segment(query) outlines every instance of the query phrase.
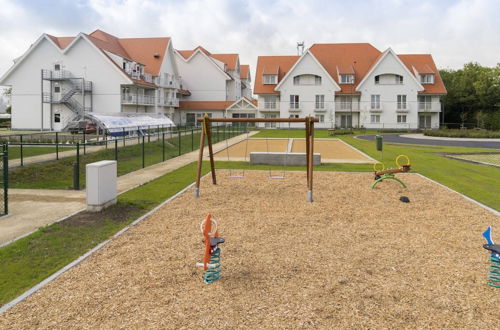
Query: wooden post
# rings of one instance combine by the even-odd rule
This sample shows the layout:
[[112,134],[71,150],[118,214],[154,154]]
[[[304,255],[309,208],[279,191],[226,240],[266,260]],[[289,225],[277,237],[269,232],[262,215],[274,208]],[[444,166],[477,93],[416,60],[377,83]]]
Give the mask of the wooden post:
[[206,113],[206,126],[205,128],[207,136],[207,142],[209,151],[210,165],[211,167],[212,181],[215,186],[217,184],[216,179],[216,174],[215,169],[213,152],[211,134],[211,123],[210,118]]
[[195,189],[195,198],[199,198],[199,192],[201,176],[202,164],[203,159],[204,143],[204,138],[206,133],[205,128],[206,121],[204,120],[202,124],[202,127],[200,137],[199,155],[198,160],[197,173]]
[[310,134],[309,141],[310,145],[309,150],[309,174],[308,178],[309,184],[308,183],[309,188],[308,195],[308,202],[312,202],[313,200],[313,167],[314,145],[314,121],[310,120],[309,121],[309,136]]

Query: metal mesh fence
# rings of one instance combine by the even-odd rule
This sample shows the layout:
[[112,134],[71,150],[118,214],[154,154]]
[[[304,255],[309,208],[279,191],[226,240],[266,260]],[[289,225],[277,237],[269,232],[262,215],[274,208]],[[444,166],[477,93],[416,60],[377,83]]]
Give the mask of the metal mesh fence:
[[0,183],[0,216],[8,214],[8,150],[7,145],[3,144],[1,149],[0,156],[0,172],[1,176]]

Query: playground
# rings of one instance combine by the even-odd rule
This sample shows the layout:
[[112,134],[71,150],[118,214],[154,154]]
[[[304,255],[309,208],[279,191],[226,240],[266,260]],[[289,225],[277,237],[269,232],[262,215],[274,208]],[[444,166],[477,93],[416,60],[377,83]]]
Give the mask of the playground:
[[[250,152],[271,152],[294,153],[306,153],[306,142],[305,138],[292,138],[288,139],[274,138],[250,138],[237,144],[230,146],[214,155],[216,160],[222,160],[239,161],[250,160]],[[321,161],[324,163],[374,163],[375,161],[370,157],[349,145],[338,139],[315,139],[314,144],[314,153],[321,153]]]
[[[229,178],[227,170],[217,170],[217,185],[212,185],[210,175],[202,178],[199,199],[194,199],[194,188],[189,189],[74,268],[68,271],[26,300],[0,317],[0,328],[60,327],[65,328],[136,328],[151,327],[174,328],[235,328],[239,327],[282,328],[411,328],[422,327],[445,328],[493,328],[498,325],[498,291],[485,284],[489,254],[480,246],[484,243],[480,233],[489,225],[498,222],[497,216],[457,194],[417,174],[399,172],[398,176],[408,185],[407,189],[392,180],[381,182],[372,190],[373,173],[315,172],[315,191],[313,204],[306,201],[306,172],[287,172],[284,179],[271,180],[267,171],[246,171],[244,178]],[[208,211],[217,219],[219,233],[226,241],[221,246],[222,278],[209,286],[202,281],[203,269],[194,266],[204,256],[199,225]],[[409,197],[410,203],[402,203],[399,199],[403,195]]]

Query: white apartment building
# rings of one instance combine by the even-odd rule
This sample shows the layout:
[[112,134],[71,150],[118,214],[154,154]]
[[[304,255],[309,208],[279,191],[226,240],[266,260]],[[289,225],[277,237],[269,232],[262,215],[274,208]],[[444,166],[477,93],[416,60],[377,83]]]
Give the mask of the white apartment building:
[[441,107],[440,97],[447,93],[431,55],[426,54],[406,55],[398,55],[391,49],[381,52],[371,45],[366,43],[357,44],[315,44],[300,56],[259,56],[257,66],[254,91],[258,98],[258,116],[265,118],[314,116],[320,120],[317,127],[357,127],[398,129],[439,128]]
[[197,125],[196,119],[207,113],[212,117],[236,117],[255,116],[256,106],[252,103],[251,78],[249,65],[240,65],[239,54],[213,54],[201,46],[199,46],[192,50],[175,50],[175,57],[176,64],[185,84],[185,88],[190,91],[190,95],[184,97],[180,103],[180,109],[174,118],[175,122],[191,125]]
[[[242,92],[250,85],[248,80],[244,86],[240,77],[239,55],[235,54],[215,54],[209,56],[212,67],[199,58],[198,50],[192,60],[178,61],[179,53],[174,49],[171,38],[118,38],[99,29],[89,34],[81,33],[74,37],[55,37],[44,33],[21,57],[14,61],[14,65],[0,78],[0,85],[12,86],[12,128],[22,130],[34,129],[62,131],[70,122],[82,119],[92,114],[100,114],[120,116],[138,114],[153,114],[157,116],[168,116],[177,123],[186,123],[186,118],[180,100],[194,101],[223,102],[227,107],[242,98]],[[185,79],[180,78],[182,74],[186,75]],[[193,87],[193,94],[188,89]]]

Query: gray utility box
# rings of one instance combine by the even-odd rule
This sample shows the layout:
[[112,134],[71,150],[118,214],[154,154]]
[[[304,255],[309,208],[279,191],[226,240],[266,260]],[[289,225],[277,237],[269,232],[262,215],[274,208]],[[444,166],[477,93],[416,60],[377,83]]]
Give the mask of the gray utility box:
[[[306,166],[306,153],[301,153],[291,152],[287,153],[281,152],[250,152],[250,163],[253,164],[273,165],[302,166]],[[321,155],[318,153],[313,153],[313,165],[317,166],[321,165]]]
[[108,206],[115,204],[117,200],[117,161],[109,161],[105,160],[89,164],[86,165],[86,183],[87,205],[87,210],[97,212]]

